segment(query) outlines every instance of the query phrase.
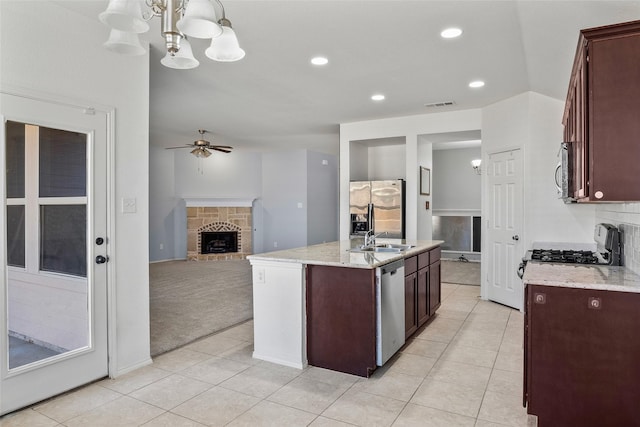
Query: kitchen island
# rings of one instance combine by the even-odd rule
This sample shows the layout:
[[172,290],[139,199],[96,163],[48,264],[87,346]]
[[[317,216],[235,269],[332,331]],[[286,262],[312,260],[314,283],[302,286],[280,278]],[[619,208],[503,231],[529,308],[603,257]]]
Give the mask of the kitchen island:
[[640,277],[625,267],[600,265],[582,265],[528,262],[523,279],[525,286],[524,357],[524,379],[523,402],[529,414],[538,415],[538,427],[568,425],[592,426],[611,425],[640,425],[640,413],[637,409],[637,397],[640,393],[640,300]]
[[[400,252],[362,252],[355,250],[363,243],[362,239],[353,239],[249,256],[253,276],[254,333],[254,358],[302,369],[308,364],[367,376],[376,368],[376,326],[378,316],[375,308],[379,298],[376,294],[376,279],[384,266],[400,260],[407,260],[407,266],[417,269],[418,258],[427,265],[422,268],[427,272],[432,258],[434,267],[433,296],[439,300],[439,262],[441,241],[419,240],[378,239],[377,244],[395,243],[411,246]],[[406,298],[407,310],[402,312],[407,324],[418,304]],[[415,279],[415,292],[406,292],[413,298],[423,294],[426,303],[429,293],[418,292]],[[439,305],[434,303],[433,310]]]

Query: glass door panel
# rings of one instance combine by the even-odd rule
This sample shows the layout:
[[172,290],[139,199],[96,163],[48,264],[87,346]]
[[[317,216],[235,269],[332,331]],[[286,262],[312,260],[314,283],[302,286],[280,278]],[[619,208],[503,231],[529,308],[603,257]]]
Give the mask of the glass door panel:
[[14,122],[6,122],[7,215],[8,315],[8,370],[25,368],[30,365],[90,346],[90,295],[87,279],[88,256],[87,178],[87,134]]
[[87,172],[86,163],[86,145],[87,135],[80,133],[48,128],[39,127],[39,197],[71,197],[86,196],[86,176]]
[[25,124],[11,121],[7,121],[6,128],[6,186],[7,198],[14,199],[19,199],[24,198],[25,194]]
[[25,267],[25,205],[9,205],[7,208],[7,265],[14,267]]
[[86,278],[87,273],[86,222],[86,205],[42,205],[40,211],[40,225],[41,235],[40,248],[40,270],[72,275]]

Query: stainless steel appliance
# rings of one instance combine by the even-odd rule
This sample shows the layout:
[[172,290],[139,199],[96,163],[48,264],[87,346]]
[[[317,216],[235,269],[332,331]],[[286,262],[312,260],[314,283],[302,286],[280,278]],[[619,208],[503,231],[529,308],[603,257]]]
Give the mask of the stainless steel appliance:
[[596,225],[594,233],[595,250],[585,249],[584,245],[567,243],[544,244],[534,243],[532,249],[528,251],[519,266],[517,274],[522,279],[528,261],[542,262],[609,265],[618,266],[622,264],[622,254],[621,233],[614,225],[601,223]]
[[566,203],[572,203],[576,202],[574,191],[573,176],[574,171],[572,169],[574,152],[573,154],[573,147],[570,143],[562,142],[558,155],[560,159],[555,172],[555,180],[559,199],[560,198]]
[[376,321],[376,365],[381,366],[389,360],[405,343],[405,308],[404,271],[404,259],[396,261],[379,267],[376,272],[376,308],[377,312]]
[[385,233],[384,237],[405,239],[405,189],[404,180],[368,181],[351,181],[350,186],[350,221],[351,227],[350,232],[351,236],[363,236],[373,228],[376,234]]

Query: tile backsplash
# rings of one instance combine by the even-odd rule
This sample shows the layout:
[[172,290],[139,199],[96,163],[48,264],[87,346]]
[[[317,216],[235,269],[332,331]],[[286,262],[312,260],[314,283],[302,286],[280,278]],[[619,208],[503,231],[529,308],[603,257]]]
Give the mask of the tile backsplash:
[[606,204],[598,205],[596,212],[596,223],[609,223],[615,225],[621,230],[623,238],[623,264],[636,273],[640,274],[640,203],[626,203],[622,204]]

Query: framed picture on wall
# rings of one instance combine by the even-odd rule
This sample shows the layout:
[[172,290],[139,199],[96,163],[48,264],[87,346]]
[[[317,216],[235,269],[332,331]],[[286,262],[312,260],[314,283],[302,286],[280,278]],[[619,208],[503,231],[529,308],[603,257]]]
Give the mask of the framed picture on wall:
[[423,195],[430,195],[430,169],[424,167],[420,167],[420,194]]

